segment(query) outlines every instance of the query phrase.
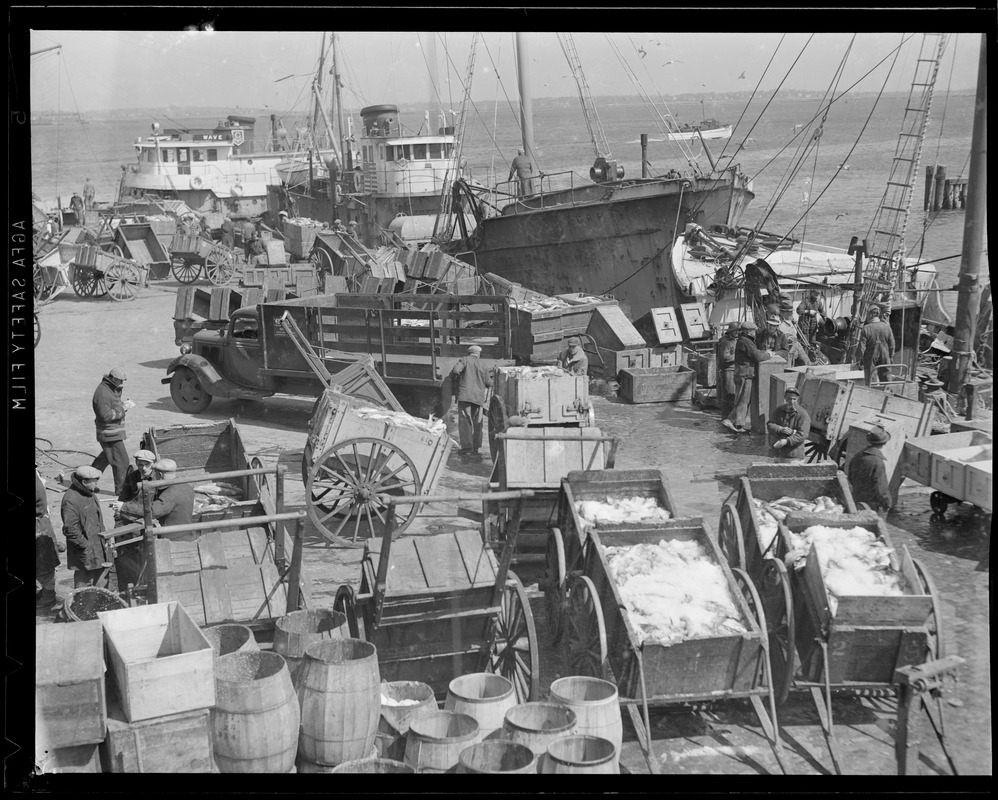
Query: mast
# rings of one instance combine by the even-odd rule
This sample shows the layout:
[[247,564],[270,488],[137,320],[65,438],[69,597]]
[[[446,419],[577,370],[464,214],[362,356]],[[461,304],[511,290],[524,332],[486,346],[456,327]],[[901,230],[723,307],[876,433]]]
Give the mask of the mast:
[[325,56],[325,39],[326,35],[323,31],[320,52],[320,58],[317,73],[316,80],[313,85],[315,91],[316,101],[316,105],[313,111],[313,116],[311,129],[314,147],[318,148],[318,140],[316,134],[318,128],[321,105],[322,81]]
[[[338,71],[338,62],[336,42],[337,38],[336,34],[332,32],[332,48],[333,70],[334,92],[336,112],[336,128],[338,136],[336,143],[337,146],[342,146],[344,138],[344,131],[341,99],[340,94],[340,77]],[[352,146],[348,146],[345,150],[344,154],[344,161],[345,169],[352,169]]]
[[535,149],[533,133],[532,98],[529,76],[529,51],[525,34],[518,31],[515,35],[518,81],[518,87],[520,98],[520,117],[523,148],[534,168],[534,172],[539,172],[540,168]]
[[958,297],[953,352],[954,360],[947,389],[951,393],[958,393],[964,385],[973,352],[981,291],[979,276],[986,230],[987,135],[986,131],[987,79],[986,35],[981,35],[978,81],[973,128],[962,254],[958,286]]

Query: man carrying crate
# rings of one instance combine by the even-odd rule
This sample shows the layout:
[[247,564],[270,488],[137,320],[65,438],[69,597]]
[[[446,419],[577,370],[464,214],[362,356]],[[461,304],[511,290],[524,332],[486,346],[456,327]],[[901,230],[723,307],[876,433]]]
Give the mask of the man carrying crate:
[[480,450],[483,438],[483,413],[487,400],[487,394],[492,385],[492,372],[482,362],[480,358],[482,348],[477,345],[470,345],[468,356],[459,360],[454,366],[450,374],[454,376],[458,404],[460,448],[459,455],[467,457],[481,457]]

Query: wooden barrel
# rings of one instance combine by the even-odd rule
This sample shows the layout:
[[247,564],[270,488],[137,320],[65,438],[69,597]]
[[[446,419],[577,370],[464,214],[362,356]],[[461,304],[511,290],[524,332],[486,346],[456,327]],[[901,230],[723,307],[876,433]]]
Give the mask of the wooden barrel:
[[379,724],[375,740],[378,757],[385,759],[402,760],[404,757],[406,736],[412,720],[423,714],[436,711],[437,706],[433,689],[428,684],[416,681],[395,681],[381,683],[381,708]]
[[307,647],[315,642],[346,638],[350,635],[347,630],[345,614],[329,609],[314,609],[296,611],[279,618],[275,624],[273,643],[273,650],[286,658],[293,680],[297,688],[299,682],[301,667]]
[[216,705],[212,711],[212,722],[215,760],[221,773],[286,773],[294,768],[300,721],[298,702],[286,663],[282,657],[272,652],[244,651],[215,658]]
[[550,702],[528,702],[509,709],[506,713],[503,728],[503,738],[527,747],[539,758],[545,754],[550,743],[566,736],[577,733],[577,717],[573,710],[567,706]]
[[415,773],[415,768],[395,760],[376,758],[350,761],[331,769],[333,773],[369,774],[410,774]]
[[301,705],[302,730],[299,745],[303,758],[319,764],[334,765],[366,757],[372,750],[380,716],[380,676],[376,649],[373,644],[357,639],[347,638],[314,643],[307,647],[299,679],[298,695]]
[[536,756],[528,747],[514,742],[503,740],[492,740],[482,742],[464,749],[460,754],[457,772],[463,774],[520,774],[537,772]]
[[616,686],[611,682],[593,677],[577,676],[570,676],[555,680],[550,686],[550,700],[571,708],[577,716],[577,733],[608,739],[619,753],[622,742],[622,722]]
[[559,739],[550,744],[547,752],[541,761],[540,774],[619,774],[618,751],[611,742],[600,737],[584,735],[575,735]]
[[[297,772],[303,774],[325,774],[332,773],[339,765],[335,766],[315,763],[307,760],[300,755],[296,761]],[[369,761],[377,758],[377,753],[373,750],[361,761]]]
[[517,701],[512,683],[505,677],[489,673],[470,673],[453,679],[449,684],[444,709],[469,715],[478,722],[482,740],[498,737],[503,725],[506,711],[515,706]]
[[421,773],[448,773],[456,770],[460,754],[464,749],[482,741],[477,721],[468,715],[450,711],[436,711],[412,719],[407,737],[404,761]]
[[259,649],[252,632],[248,627],[236,624],[222,624],[202,629],[203,633],[211,645],[216,657],[228,655],[235,652],[257,651]]

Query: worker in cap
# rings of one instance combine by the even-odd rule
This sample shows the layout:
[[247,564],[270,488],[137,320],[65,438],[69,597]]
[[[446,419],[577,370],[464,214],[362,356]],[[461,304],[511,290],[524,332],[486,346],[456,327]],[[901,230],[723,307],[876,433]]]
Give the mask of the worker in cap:
[[825,307],[819,292],[816,288],[811,288],[796,309],[798,317],[797,327],[808,346],[813,349],[818,348],[817,334],[822,329],[826,315]]
[[278,212],[277,228],[283,233],[286,227],[286,223],[288,222],[289,216],[288,211],[282,210]]
[[755,340],[757,347],[774,352],[786,351],[788,349],[786,337],[780,329],[780,319],[778,315],[769,315],[765,321],[765,327],[758,331],[756,335]]
[[771,352],[757,347],[754,338],[757,325],[750,319],[741,323],[740,334],[735,347],[735,364],[734,369],[735,391],[734,407],[728,416],[721,421],[724,426],[736,433],[751,433],[750,407],[757,364],[770,358]]
[[893,363],[895,348],[895,339],[889,323],[881,319],[881,309],[875,305],[869,311],[868,320],[861,330],[857,352],[857,359],[864,371],[866,386],[872,385],[875,374],[878,381],[889,381],[891,377],[890,369],[880,366]]
[[726,418],[733,410],[736,391],[734,377],[736,343],[741,329],[741,322],[735,321],[729,324],[723,336],[719,338],[716,351],[718,376],[717,385],[718,402],[722,419]]
[[784,392],[784,404],[777,408],[767,426],[770,435],[771,451],[778,460],[785,461],[804,458],[804,444],[808,437],[811,423],[808,412],[799,406],[800,393],[794,386],[788,386]]
[[578,337],[570,337],[566,344],[566,348],[559,354],[558,361],[559,366],[571,375],[582,376],[588,376],[588,358],[583,348],[581,339]]
[[116,495],[121,493],[129,465],[129,459],[124,442],[126,438],[125,419],[127,413],[135,404],[131,401],[122,397],[123,387],[127,377],[123,369],[116,367],[109,371],[95,391],[92,400],[92,405],[95,416],[96,438],[102,452],[96,457],[91,466],[99,472],[98,478],[110,464],[113,471]]
[[[150,508],[152,518],[161,526],[169,526],[190,524],[193,516],[194,492],[192,484],[176,482],[155,488],[155,495]],[[177,465],[173,459],[161,459],[152,464],[156,480],[171,481],[176,477]],[[118,510],[121,516],[137,519],[144,519],[143,502],[141,496],[120,505]],[[198,538],[195,531],[175,534],[170,534],[168,538],[176,540],[192,540]]]
[[887,513],[892,505],[892,497],[886,469],[886,457],[882,449],[891,438],[889,432],[877,423],[871,427],[867,434],[867,447],[851,459],[847,472],[854,499],[857,504],[865,503],[882,517],[886,518]]
[[483,436],[484,409],[493,380],[491,369],[480,359],[482,348],[477,345],[471,345],[468,349],[468,355],[458,360],[449,374],[451,391],[446,402],[449,410],[451,396],[456,395],[458,408],[458,422],[460,445],[459,456],[479,459]]
[[100,535],[105,529],[103,517],[95,494],[102,472],[91,466],[79,466],[74,471],[71,485],[63,497],[60,508],[63,530],[67,544],[67,567],[74,571],[74,588],[104,584],[106,580],[105,568],[107,561],[103,540]]
[[129,465],[122,490],[118,495],[118,500],[124,502],[134,499],[139,496],[138,484],[143,481],[154,480],[154,474],[153,465],[156,460],[155,454],[149,450],[141,449],[133,454],[134,465]]

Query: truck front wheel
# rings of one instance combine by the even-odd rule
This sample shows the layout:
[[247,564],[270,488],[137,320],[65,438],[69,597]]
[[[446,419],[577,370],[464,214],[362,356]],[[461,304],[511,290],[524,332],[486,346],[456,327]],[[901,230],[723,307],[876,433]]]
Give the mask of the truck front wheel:
[[182,366],[177,368],[172,377],[170,386],[172,399],[181,411],[192,414],[202,412],[210,405],[212,397],[204,388],[195,372],[187,367]]

